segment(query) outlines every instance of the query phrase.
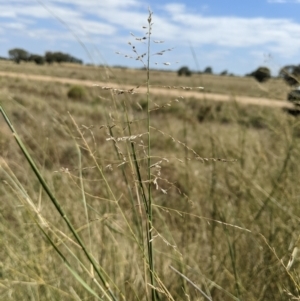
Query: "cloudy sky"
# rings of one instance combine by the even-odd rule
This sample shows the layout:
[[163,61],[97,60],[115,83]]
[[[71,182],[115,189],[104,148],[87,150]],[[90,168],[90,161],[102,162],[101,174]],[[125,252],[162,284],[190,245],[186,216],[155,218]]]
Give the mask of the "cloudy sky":
[[269,67],[274,73],[285,64],[300,64],[300,0],[151,0],[0,0],[0,56],[6,56],[9,49],[17,47],[22,48],[31,53],[42,54],[46,51],[63,51],[81,59],[87,63],[91,61],[98,64],[122,65],[132,67],[142,67],[141,62],[124,56],[134,56],[130,42],[134,45],[140,54],[144,53],[146,45],[135,39],[144,36],[146,30],[142,26],[147,26],[148,6],[153,12],[152,23],[153,21],[152,40],[165,42],[163,43],[152,43],[151,54],[166,49],[172,49],[163,55],[151,56],[152,67],[177,69],[185,64],[194,70],[202,70],[207,66],[211,66],[216,74],[226,69],[230,72],[243,75],[263,65]]

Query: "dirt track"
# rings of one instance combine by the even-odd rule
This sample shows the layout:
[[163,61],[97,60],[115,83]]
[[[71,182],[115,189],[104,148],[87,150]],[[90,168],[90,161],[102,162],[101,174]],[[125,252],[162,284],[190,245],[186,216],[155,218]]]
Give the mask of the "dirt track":
[[[126,90],[131,90],[134,86],[124,85],[120,85],[113,83],[106,83],[94,81],[55,77],[39,75],[31,75],[18,73],[8,72],[0,72],[0,76],[5,77],[20,78],[34,81],[38,81],[55,82],[65,84],[78,84],[91,87],[96,85],[102,88],[108,87],[113,89]],[[165,95],[177,97],[182,96],[186,98],[191,97],[197,98],[202,100],[206,99],[209,101],[222,101],[220,102],[232,101],[233,97],[232,95],[228,95],[211,93],[205,93],[205,90],[190,90],[188,91],[180,89],[173,89],[153,87],[151,89],[151,93],[158,95]],[[240,104],[264,106],[282,108],[294,108],[293,104],[286,101],[282,101],[264,98],[259,98],[243,96],[234,96],[234,100]],[[140,87],[137,89],[135,89],[135,93],[146,93],[146,87]]]

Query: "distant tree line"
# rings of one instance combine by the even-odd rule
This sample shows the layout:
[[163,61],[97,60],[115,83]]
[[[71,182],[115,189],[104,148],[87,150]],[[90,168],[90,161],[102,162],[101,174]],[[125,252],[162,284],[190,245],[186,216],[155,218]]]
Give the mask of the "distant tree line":
[[[186,66],[184,66],[180,68],[177,72],[178,76],[191,76],[193,72]],[[196,72],[199,74],[203,73],[206,74],[213,74],[213,70],[212,67],[208,67],[210,66],[206,67],[203,71]]]
[[[300,84],[300,65],[289,65],[282,67],[279,72],[278,77],[283,79],[287,84],[291,86],[295,86]],[[271,73],[268,67],[259,67],[259,68],[249,74],[246,74],[246,76],[251,76],[255,78],[258,82],[264,82],[271,78]]]
[[177,72],[178,76],[190,76],[192,75],[192,71],[186,66],[184,66],[180,68]]
[[298,65],[287,65],[280,69],[279,73],[279,77],[283,78],[288,85],[292,86],[299,85],[300,83],[300,64]]
[[[288,65],[281,68],[279,72],[278,77],[283,79],[288,85],[293,86],[300,85],[300,64],[298,65]],[[272,77],[271,72],[269,68],[264,66],[262,66],[257,68],[257,69],[250,73],[244,76],[254,77],[258,82],[262,83],[268,81]],[[194,73],[203,74],[213,74],[213,70],[212,67],[206,67],[203,71],[197,72],[193,72],[186,66],[182,66],[177,72],[178,76],[190,76]],[[229,71],[225,70],[218,75],[225,76],[233,76],[233,74],[227,72]]]
[[248,74],[245,75],[247,76],[254,77],[259,83],[265,82],[271,78],[271,72],[269,68],[265,67],[259,67],[254,71]]
[[[199,71],[195,72],[196,71],[192,71],[186,66],[184,66],[177,70],[178,77],[179,76],[191,76],[193,73],[198,74],[214,74],[213,71],[212,67],[209,66],[205,68],[204,69],[203,71]],[[229,71],[225,70],[221,72],[220,71],[219,75],[224,76],[234,76],[234,74],[233,73],[229,73],[227,72]]]
[[44,56],[35,54],[32,54],[23,49],[17,48],[15,48],[8,51],[9,59],[13,61],[18,64],[22,61],[27,62],[34,62],[38,65],[42,65],[45,63],[51,64],[54,63],[63,63],[65,62],[81,64],[83,63],[82,60],[76,58],[66,53],[60,52],[46,52]]

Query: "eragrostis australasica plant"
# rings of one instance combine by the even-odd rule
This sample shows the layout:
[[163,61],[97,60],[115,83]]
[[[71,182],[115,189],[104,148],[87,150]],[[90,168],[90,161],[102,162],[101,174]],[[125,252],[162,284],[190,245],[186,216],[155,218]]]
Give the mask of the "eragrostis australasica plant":
[[[297,196],[300,192],[297,183],[299,147],[297,124],[279,111],[257,107],[244,107],[235,102],[213,104],[208,99],[185,98],[185,90],[194,90],[200,93],[195,73],[188,81],[196,84],[174,86],[161,83],[165,90],[175,89],[179,96],[152,95],[154,77],[151,65],[171,65],[163,59],[170,49],[161,49],[163,41],[152,40],[153,14],[149,11],[146,25],[142,29],[142,36],[132,33],[129,44],[132,54],[123,56],[141,62],[145,74],[131,89],[107,85],[85,89],[83,98],[75,102],[81,90],[69,93],[73,88],[53,84],[56,94],[45,94],[46,82],[31,87],[27,82],[5,82],[15,94],[9,98],[6,111],[0,107],[8,131],[12,132],[17,144],[7,135],[0,136],[1,158],[1,181],[0,192],[5,202],[1,203],[0,233],[2,238],[0,252],[3,263],[0,267],[1,298],[17,300],[272,300],[284,300],[298,293],[296,250],[298,245],[297,234],[299,219]],[[113,73],[113,69],[105,69],[105,74]],[[146,94],[139,88],[146,85]]]

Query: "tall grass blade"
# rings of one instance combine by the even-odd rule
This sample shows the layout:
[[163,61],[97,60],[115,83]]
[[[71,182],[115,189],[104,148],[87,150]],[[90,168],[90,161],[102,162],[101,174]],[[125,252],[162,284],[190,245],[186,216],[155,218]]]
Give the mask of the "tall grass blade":
[[4,119],[11,130],[13,134],[15,139],[27,161],[30,165],[37,178],[57,210],[66,223],[69,229],[74,236],[76,240],[81,247],[85,255],[92,265],[103,284],[105,286],[113,300],[115,301],[117,300],[110,288],[108,284],[105,280],[96,263],[92,256],[88,251],[85,245],[78,234],[57,200],[42,176],[28,152],[22,141],[18,135],[9,119],[1,105],[0,107],[0,111]]

